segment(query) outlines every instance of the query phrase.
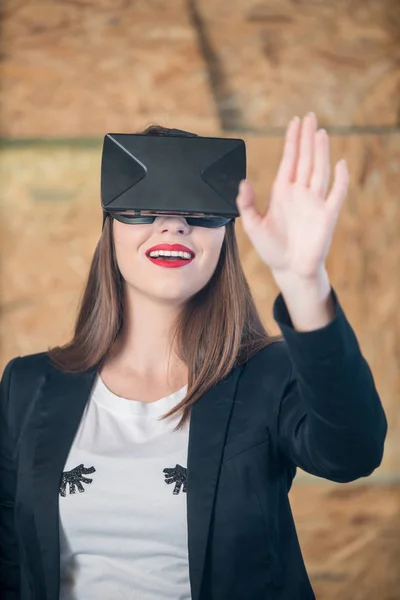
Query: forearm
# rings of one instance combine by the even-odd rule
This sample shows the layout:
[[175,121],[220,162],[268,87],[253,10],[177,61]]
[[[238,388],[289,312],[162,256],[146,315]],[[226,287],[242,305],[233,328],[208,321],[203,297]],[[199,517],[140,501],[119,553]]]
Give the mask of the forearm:
[[356,336],[341,307],[333,286],[331,290],[334,312],[334,317],[327,326],[307,332],[296,331],[282,292],[276,299],[273,310],[274,318],[282,330],[290,357],[292,370],[280,410],[280,442],[285,453],[296,464],[306,471],[334,481],[349,481],[369,475],[382,461],[387,428],[386,416],[369,366],[361,352]]

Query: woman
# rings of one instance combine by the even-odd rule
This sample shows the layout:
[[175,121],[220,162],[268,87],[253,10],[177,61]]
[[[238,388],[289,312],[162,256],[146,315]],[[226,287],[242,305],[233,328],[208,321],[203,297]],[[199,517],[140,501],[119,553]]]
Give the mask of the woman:
[[[115,600],[119,599],[266,600],[309,600],[315,597],[302,558],[288,497],[297,466],[317,476],[336,482],[349,482],[369,475],[381,464],[387,428],[386,417],[370,371],[328,277],[325,264],[335,225],[349,184],[345,161],[337,163],[332,190],[325,200],[329,182],[329,141],[325,130],[317,130],[316,116],[310,112],[302,121],[295,117],[288,126],[283,154],[265,216],[256,211],[253,186],[247,180],[240,184],[237,203],[244,229],[262,260],[269,266],[280,291],[272,310],[284,337],[272,338],[263,328],[240,264],[233,222],[214,228],[191,225],[182,216],[162,215],[147,224],[127,224],[109,216],[96,249],[72,341],[64,347],[10,360],[2,376],[1,421],[1,597],[5,600]],[[149,253],[159,244],[181,244],[193,259],[178,268],[165,268],[168,260]],[[164,134],[167,129],[152,127],[146,134]]]

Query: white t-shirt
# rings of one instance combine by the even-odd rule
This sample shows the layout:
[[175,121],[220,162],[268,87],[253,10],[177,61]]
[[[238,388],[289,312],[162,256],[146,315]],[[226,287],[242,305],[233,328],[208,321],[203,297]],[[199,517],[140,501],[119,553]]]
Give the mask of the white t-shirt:
[[61,584],[59,600],[191,600],[190,590],[187,541],[186,478],[189,421],[181,431],[172,431],[182,415],[177,415],[157,422],[158,417],[180,402],[187,391],[187,385],[173,394],[152,403],[145,403],[120,397],[111,392],[98,375],[65,464],[59,494],[60,522],[60,552]]

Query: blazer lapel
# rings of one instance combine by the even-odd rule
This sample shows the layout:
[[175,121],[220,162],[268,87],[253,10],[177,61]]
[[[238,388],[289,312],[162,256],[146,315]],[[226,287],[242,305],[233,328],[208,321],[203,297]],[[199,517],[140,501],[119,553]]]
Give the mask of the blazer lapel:
[[207,544],[215,494],[219,477],[221,461],[230,417],[235,399],[235,395],[239,377],[243,367],[237,367],[230,372],[226,378],[207,392],[193,405],[190,420],[187,471],[187,509],[189,569],[191,586],[192,600],[200,600],[201,586],[204,572]]
[[33,468],[33,493],[34,503],[33,507],[38,538],[42,554],[47,590],[47,600],[59,600],[60,567],[59,520],[59,487],[64,466],[91,391],[98,369],[89,370],[82,374],[70,374],[64,373],[50,366],[48,370],[47,379],[42,387],[37,406]]
[[[38,398],[36,418],[33,466],[33,508],[38,537],[43,559],[47,591],[47,600],[58,600],[60,580],[59,500],[59,487],[64,466],[97,375],[97,367],[80,374],[69,374],[61,372],[50,365],[47,376]],[[223,450],[238,380],[243,367],[237,367],[231,371],[225,379],[206,393],[193,405],[189,425],[189,438],[187,472],[187,513],[189,566],[192,600],[199,600],[205,563],[208,536]]]

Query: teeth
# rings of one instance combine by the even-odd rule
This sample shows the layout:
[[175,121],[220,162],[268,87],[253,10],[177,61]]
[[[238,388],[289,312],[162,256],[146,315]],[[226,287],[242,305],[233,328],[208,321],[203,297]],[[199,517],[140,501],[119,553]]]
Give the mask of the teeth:
[[191,254],[187,252],[177,251],[172,251],[160,250],[158,251],[153,251],[149,253],[149,257],[150,256],[154,258],[159,256],[176,257],[187,259],[191,259],[192,258]]

